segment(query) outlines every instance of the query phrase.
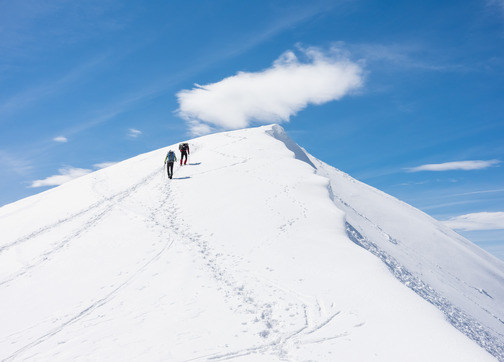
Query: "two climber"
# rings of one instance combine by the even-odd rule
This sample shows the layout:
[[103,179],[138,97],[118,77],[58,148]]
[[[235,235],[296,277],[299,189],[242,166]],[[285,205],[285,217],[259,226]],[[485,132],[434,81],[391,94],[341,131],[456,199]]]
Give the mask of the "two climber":
[[[177,158],[174,151],[170,150],[169,150],[165,158],[164,164],[166,165],[167,169],[168,176],[171,180],[173,176],[173,168],[174,164],[177,160]],[[188,143],[182,143],[179,145],[179,149],[181,153],[180,161],[180,165],[186,165],[187,163],[188,156],[190,153],[189,147]],[[185,156],[185,160],[183,164],[183,162]]]

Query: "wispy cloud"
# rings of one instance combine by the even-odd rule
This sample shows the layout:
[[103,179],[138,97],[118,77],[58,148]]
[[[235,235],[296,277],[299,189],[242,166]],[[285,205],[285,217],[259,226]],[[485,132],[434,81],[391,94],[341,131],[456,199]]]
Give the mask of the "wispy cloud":
[[204,134],[216,129],[222,130],[243,128],[253,122],[264,123],[289,121],[291,117],[311,103],[317,105],[339,99],[362,86],[363,82],[363,71],[360,65],[349,60],[340,50],[335,48],[326,53],[314,48],[301,50],[306,61],[302,62],[292,51],[287,51],[268,69],[258,72],[241,72],[218,82],[202,86],[198,85],[191,90],[180,91],[177,95],[179,103],[179,115],[186,120],[193,134]]
[[[164,90],[165,83],[162,85],[149,86],[129,94],[124,95],[118,100],[96,109],[80,117],[76,124],[62,131],[65,134],[74,136],[82,132],[107,122],[126,112],[139,103],[149,98],[154,97]],[[131,135],[130,129],[127,135]]]
[[366,60],[366,63],[375,68],[378,64],[396,73],[398,70],[409,71],[414,70],[418,71],[439,72],[466,72],[474,69],[474,65],[462,64],[457,60],[447,51],[439,51],[431,46],[413,42],[406,43],[360,43],[348,44],[347,47],[353,54]]
[[501,15],[504,15],[504,0],[487,0],[487,5],[489,6],[498,8],[501,12]]
[[53,137],[53,141],[61,143],[65,143],[69,141],[68,140],[66,137],[62,136],[58,136],[54,138]]
[[0,49],[5,57],[33,56],[39,52],[45,51],[49,48],[63,44],[73,43],[96,36],[101,36],[104,32],[108,32],[123,28],[121,23],[126,20],[117,15],[115,0],[91,0],[84,3],[55,0],[46,0],[42,1],[32,0],[26,0],[22,2],[15,1],[2,4],[0,14],[0,24],[2,24],[2,37],[0,37]]
[[441,171],[464,170],[477,170],[492,167],[500,163],[502,161],[494,159],[495,160],[478,160],[462,161],[450,162],[438,164],[428,164],[406,169],[410,172],[431,171]]
[[0,167],[16,174],[24,176],[28,174],[31,169],[32,171],[33,167],[32,162],[20,158],[6,151],[0,150]]
[[71,166],[59,169],[59,174],[51,176],[41,180],[36,180],[31,183],[30,187],[33,188],[43,187],[50,186],[58,186],[77,178],[88,174],[94,171],[89,169],[75,168]]
[[138,130],[139,129],[130,128],[128,131],[128,136],[131,138],[136,138],[142,134],[142,131]]
[[484,190],[468,192],[451,195],[449,196],[459,196],[476,195],[483,194],[496,193],[500,193],[504,192],[504,189],[495,189],[491,190]]
[[108,55],[104,54],[93,59],[70,70],[56,79],[52,79],[44,83],[41,83],[37,85],[32,85],[28,88],[18,93],[11,96],[10,98],[0,101],[0,114],[7,115],[29,106],[36,102],[42,101],[47,98],[63,92],[67,87],[81,79],[87,74],[104,63]]
[[[278,15],[271,20],[253,29],[253,31],[242,35],[239,40],[228,44],[218,52],[214,54],[214,58],[210,62],[218,62],[224,59],[241,54],[273,38],[289,29],[295,28],[300,24],[320,15],[329,13],[339,6],[345,4],[347,0],[341,1],[313,1],[295,4],[290,7],[287,3],[279,7],[271,7],[277,9],[271,13]],[[203,63],[208,64],[208,59],[205,58]]]
[[473,213],[459,216],[448,219],[450,220],[443,221],[444,224],[453,229],[458,230],[468,231],[483,230],[495,230],[504,229],[504,212],[482,212],[478,213]]

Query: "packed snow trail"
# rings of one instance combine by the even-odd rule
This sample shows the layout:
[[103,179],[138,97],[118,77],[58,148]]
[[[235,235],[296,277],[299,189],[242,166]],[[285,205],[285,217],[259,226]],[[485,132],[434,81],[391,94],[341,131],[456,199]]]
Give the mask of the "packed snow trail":
[[495,359],[448,323],[441,312],[398,281],[378,258],[352,242],[347,235],[347,215],[331,200],[329,178],[315,174],[315,161],[289,139],[277,125],[203,137],[190,141],[191,153],[188,166],[175,167],[174,178],[169,181],[162,164],[169,147],[142,155],[68,183],[52,190],[0,208],[0,360],[121,360],[216,361],[220,360],[261,361],[341,360],[350,361],[423,361],[427,360],[488,361]]

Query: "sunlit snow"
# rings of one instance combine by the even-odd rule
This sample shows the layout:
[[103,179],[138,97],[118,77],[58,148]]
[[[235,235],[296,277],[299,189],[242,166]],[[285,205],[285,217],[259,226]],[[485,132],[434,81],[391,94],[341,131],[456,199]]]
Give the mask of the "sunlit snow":
[[191,153],[188,165],[176,168],[173,180],[168,179],[162,165],[167,151],[175,145],[144,154],[87,175],[50,190],[0,208],[0,360],[67,361],[71,360],[162,361],[479,361],[504,360],[504,264],[427,215],[315,159],[290,140],[281,127],[275,125],[211,135],[190,140]]

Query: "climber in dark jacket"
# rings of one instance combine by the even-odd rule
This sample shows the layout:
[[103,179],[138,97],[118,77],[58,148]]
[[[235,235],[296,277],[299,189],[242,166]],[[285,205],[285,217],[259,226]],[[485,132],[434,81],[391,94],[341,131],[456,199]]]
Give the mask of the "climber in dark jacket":
[[182,166],[182,162],[185,156],[184,166],[186,163],[187,165],[187,160],[189,153],[190,155],[189,147],[188,143],[182,143],[179,145],[179,149],[181,153],[180,165]]

